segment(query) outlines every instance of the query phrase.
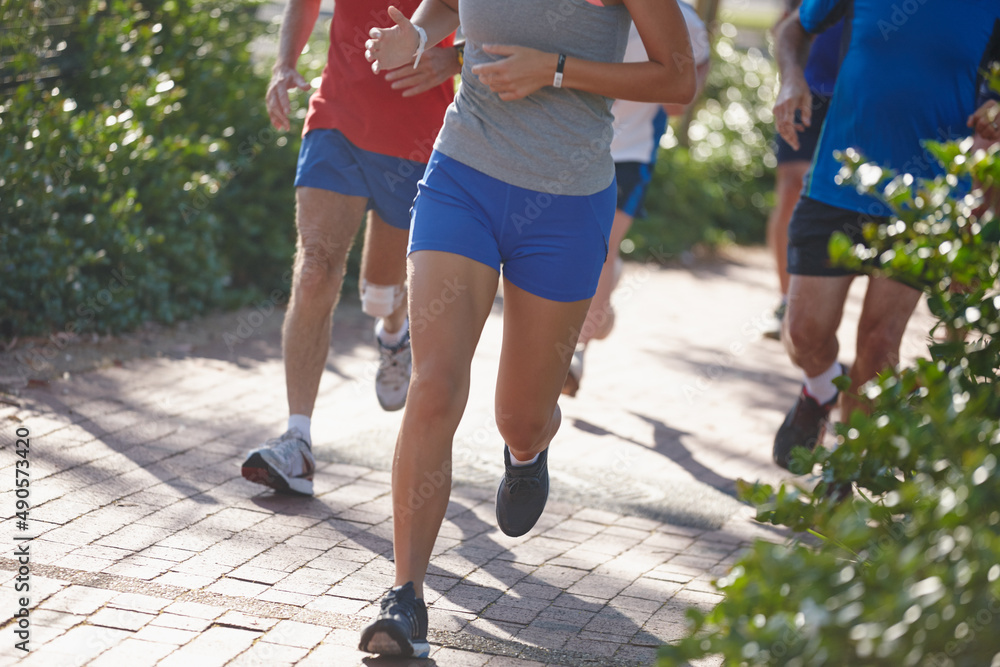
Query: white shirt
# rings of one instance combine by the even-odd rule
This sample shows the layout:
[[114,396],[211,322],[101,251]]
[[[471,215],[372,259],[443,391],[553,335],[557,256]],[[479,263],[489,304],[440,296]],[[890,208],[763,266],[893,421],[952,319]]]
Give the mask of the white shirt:
[[[665,113],[660,105],[648,103],[619,100],[613,102],[612,111],[615,118],[613,128],[615,133],[611,145],[611,153],[615,162],[637,162],[648,163],[653,161],[658,139],[654,130],[658,116],[662,115],[662,122],[665,123]],[[692,6],[681,0],[678,4],[686,21],[696,66],[701,65],[709,60],[711,51],[706,27]],[[623,62],[648,62],[648,56],[633,22]]]

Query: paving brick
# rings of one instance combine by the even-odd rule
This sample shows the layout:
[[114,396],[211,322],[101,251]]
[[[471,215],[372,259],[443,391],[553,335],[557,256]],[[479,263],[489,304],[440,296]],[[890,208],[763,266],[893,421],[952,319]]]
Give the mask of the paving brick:
[[173,600],[135,593],[122,593],[117,595],[108,602],[106,606],[111,608],[155,614],[173,602]]
[[268,585],[233,579],[226,577],[216,581],[205,588],[207,592],[236,597],[254,597],[259,595],[270,588]]
[[569,639],[563,647],[563,650],[572,651],[602,658],[611,658],[619,647],[619,644],[615,643],[582,638],[577,636]]
[[108,535],[97,540],[97,545],[121,548],[137,552],[153,545],[171,535],[173,531],[167,528],[138,524],[129,524]]
[[[315,648],[304,658],[297,663],[297,667],[329,667],[335,665],[364,665],[362,661],[366,659],[371,661],[371,655],[357,651],[358,635],[356,631],[340,630],[333,630],[323,644]],[[415,661],[400,661],[400,667],[405,666],[409,662],[418,667]]]
[[308,649],[292,646],[279,645],[262,641],[258,641],[244,652],[228,663],[228,667],[283,667],[297,664],[309,653]]
[[185,644],[193,639],[198,635],[198,631],[167,627],[158,625],[151,623],[135,633],[134,638],[140,640],[169,645],[175,647]]
[[594,611],[589,611],[551,606],[539,612],[531,622],[528,627],[541,631],[549,631],[560,632],[577,635],[595,615]]
[[324,595],[316,598],[305,605],[305,608],[313,611],[333,613],[343,615],[354,615],[369,604],[369,602],[330,595]]
[[673,597],[676,593],[682,589],[683,584],[678,582],[653,579],[644,577],[634,582],[622,591],[621,595],[653,601],[663,602],[668,600]]
[[171,586],[178,586],[190,589],[201,589],[207,587],[217,580],[215,577],[204,576],[187,573],[168,571],[152,580],[153,583],[161,584]]
[[279,621],[275,619],[252,615],[237,611],[227,611],[214,621],[215,624],[230,627],[234,627],[261,632],[265,632],[275,626]]
[[440,609],[455,611],[476,613],[480,612],[502,595],[501,591],[491,588],[461,583],[453,587],[433,604]]
[[262,641],[283,645],[311,649],[319,644],[330,633],[330,628],[317,625],[288,620],[283,620],[276,625],[263,636]]
[[199,635],[189,643],[172,653],[165,659],[158,664],[162,667],[190,667],[195,664],[214,665],[221,665],[232,659],[247,649],[261,634],[257,632],[240,629],[221,627],[212,627]]
[[609,599],[621,593],[631,582],[621,578],[595,574],[588,574],[567,589],[569,593],[601,598],[602,599]]
[[448,632],[460,632],[464,630],[466,626],[477,618],[476,614],[445,610],[436,608],[432,606],[428,610],[429,627],[433,627],[435,631]]
[[43,653],[39,651],[36,657],[49,656],[60,656],[53,660],[54,664],[71,667],[89,664],[92,660],[105,651],[121,643],[131,635],[129,631],[89,625],[78,625],[46,644]]
[[449,648],[442,647],[432,651],[430,656],[434,663],[438,667],[481,667],[487,663],[491,656],[465,651],[456,650]]
[[150,625],[159,626],[170,628],[200,632],[211,626],[212,622],[209,620],[169,613],[161,613],[150,622]]
[[84,622],[87,618],[86,614],[77,614],[49,609],[32,609],[30,618],[33,626],[37,626],[50,627],[56,629],[64,630]]
[[291,592],[287,591],[277,590],[272,587],[257,595],[256,598],[262,601],[273,602],[300,607],[304,607],[316,599],[317,595],[309,595]]
[[93,625],[132,631],[137,631],[152,620],[156,616],[154,614],[113,608],[104,608],[89,617],[87,622]]
[[172,562],[138,556],[130,556],[107,567],[102,571],[131,578],[149,580],[156,578],[168,571],[173,564]]
[[121,667],[126,664],[130,667],[151,667],[175,649],[171,645],[132,638],[128,638],[100,655],[97,659],[89,664],[93,667]]
[[83,586],[72,586],[61,591],[42,603],[40,607],[48,610],[76,614],[89,615],[104,605],[117,595],[118,592]]

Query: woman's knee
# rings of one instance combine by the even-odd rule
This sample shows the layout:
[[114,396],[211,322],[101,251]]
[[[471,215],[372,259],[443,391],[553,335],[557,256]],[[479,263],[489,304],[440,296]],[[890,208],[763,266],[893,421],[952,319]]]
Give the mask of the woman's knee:
[[468,394],[468,382],[463,380],[461,375],[432,367],[428,369],[414,368],[407,398],[407,413],[418,418],[422,423],[435,424],[454,422],[456,426],[461,417]]
[[537,410],[523,410],[507,412],[498,407],[496,418],[498,430],[505,443],[514,451],[531,451],[540,443],[552,437],[554,415],[551,411],[547,413]]

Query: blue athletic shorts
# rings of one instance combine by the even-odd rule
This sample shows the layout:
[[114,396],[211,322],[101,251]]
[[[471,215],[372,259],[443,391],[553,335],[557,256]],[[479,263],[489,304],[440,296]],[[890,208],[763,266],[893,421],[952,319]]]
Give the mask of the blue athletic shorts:
[[509,185],[435,151],[431,157],[414,203],[409,251],[434,250],[462,255],[503,272],[504,277],[516,286],[537,296],[554,301],[570,302],[588,299],[594,295],[607,253],[616,200],[615,182],[603,191],[587,196],[553,195]]
[[417,191],[417,184],[424,172],[425,164],[360,149],[349,141],[338,129],[315,129],[308,132],[302,139],[294,186],[316,188],[348,195],[368,198],[368,209],[373,210],[386,222],[392,226],[404,230],[409,228],[411,206]]
[[[857,272],[831,265],[828,248],[833,233],[839,231],[845,233],[850,239],[852,244],[866,244],[863,234],[863,228],[868,222],[883,225],[889,223],[889,218],[874,216],[833,206],[806,196],[801,196],[795,208],[788,227],[787,272],[794,275],[821,276],[836,276],[853,275]],[[868,264],[878,266],[878,260],[871,260]]]
[[617,190],[617,208],[632,217],[640,217],[645,215],[643,204],[648,187],[651,181],[655,164],[650,163],[632,162],[615,162]]

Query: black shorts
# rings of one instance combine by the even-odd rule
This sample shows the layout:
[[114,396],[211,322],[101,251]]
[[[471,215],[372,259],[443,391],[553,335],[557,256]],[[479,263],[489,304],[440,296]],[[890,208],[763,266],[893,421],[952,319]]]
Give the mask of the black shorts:
[[[793,149],[780,135],[776,135],[775,142],[775,155],[778,164],[798,161],[811,162],[817,146],[821,132],[822,126],[830,104],[830,98],[813,93],[812,98],[812,109],[811,125],[798,134],[800,146],[798,150]],[[795,117],[796,122],[800,122],[800,114],[796,110]]]
[[617,201],[616,208],[633,217],[643,217],[646,213],[643,205],[646,192],[651,181],[654,165],[649,163],[631,162],[615,162],[617,190]]
[[831,265],[828,249],[830,239],[835,231],[845,232],[853,244],[864,243],[863,228],[867,223],[887,224],[889,217],[875,216],[829,205],[803,195],[794,209],[788,229],[788,273],[796,275],[821,276],[836,276],[853,275],[857,272]]

